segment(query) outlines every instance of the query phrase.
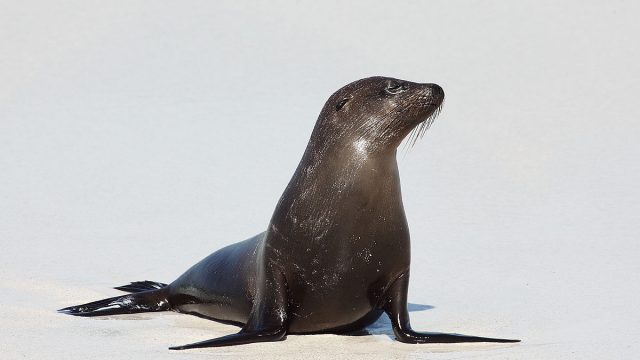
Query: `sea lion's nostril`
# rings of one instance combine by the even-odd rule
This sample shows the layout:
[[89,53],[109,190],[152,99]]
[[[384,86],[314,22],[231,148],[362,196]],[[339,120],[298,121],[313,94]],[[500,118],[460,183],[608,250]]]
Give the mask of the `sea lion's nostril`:
[[439,100],[442,100],[444,97],[444,90],[439,85],[435,84],[430,84],[430,91],[432,95],[433,96]]

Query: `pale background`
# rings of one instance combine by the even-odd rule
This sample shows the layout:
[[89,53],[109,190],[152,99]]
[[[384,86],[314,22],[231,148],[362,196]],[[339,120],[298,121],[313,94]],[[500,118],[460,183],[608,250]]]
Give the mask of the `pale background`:
[[[359,2],[59,1],[0,1],[0,358],[4,359],[155,359],[228,358],[427,359],[638,359],[640,330],[640,215],[639,4],[631,1],[501,1]],[[145,279],[169,282],[211,251],[261,232],[302,154],[317,115],[329,94],[350,81],[373,75],[391,76],[418,82],[436,82],[446,90],[446,105],[430,131],[412,150],[398,152],[405,206],[412,233],[412,277],[409,296],[413,306],[412,318],[415,329],[523,339],[517,345],[409,345],[393,342],[388,321],[375,324],[372,336],[290,336],[286,342],[170,353],[166,347],[224,335],[237,329],[183,315],[164,313],[104,319],[75,318],[55,313],[58,308],[118,294],[109,287]]]

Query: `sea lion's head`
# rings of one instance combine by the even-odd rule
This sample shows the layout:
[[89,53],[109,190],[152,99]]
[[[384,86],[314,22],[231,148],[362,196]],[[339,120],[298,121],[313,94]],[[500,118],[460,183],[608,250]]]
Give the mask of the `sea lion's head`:
[[325,143],[339,144],[343,146],[355,146],[358,151],[373,153],[381,151],[395,150],[402,141],[410,134],[409,141],[413,142],[427,130],[439,112],[444,99],[444,91],[439,85],[427,83],[417,83],[386,77],[370,77],[353,82],[336,91],[327,101],[321,113],[316,126],[316,136],[321,135]]

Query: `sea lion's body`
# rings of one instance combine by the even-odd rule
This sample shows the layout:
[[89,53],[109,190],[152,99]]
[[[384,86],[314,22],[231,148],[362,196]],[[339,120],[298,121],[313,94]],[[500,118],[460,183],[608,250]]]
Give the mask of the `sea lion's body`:
[[[169,301],[176,304],[173,309],[180,312],[192,314],[210,319],[243,325],[247,322],[255,296],[256,256],[266,237],[263,233],[250,239],[221,249],[195,265],[175,281],[169,285],[170,293]],[[296,310],[291,312],[288,333],[293,334],[329,332],[337,333],[361,329],[378,318],[383,312],[375,303],[376,297],[361,286],[354,287],[352,281],[357,279],[330,279],[326,272],[312,270],[305,273],[300,273],[294,268],[287,278],[297,282],[302,292],[291,291],[291,303],[296,305]],[[181,304],[183,296],[188,296],[193,303]],[[345,304],[349,305],[349,311],[345,311]]]
[[329,153],[313,140],[321,136],[312,134],[309,146],[276,208],[267,231],[247,240],[224,248],[206,258],[169,285],[170,294],[178,296],[188,294],[199,299],[198,304],[178,305],[177,310],[215,319],[246,324],[255,295],[256,264],[269,262],[280,268],[287,282],[289,316],[288,333],[338,332],[355,330],[377,319],[382,313],[383,295],[393,280],[409,269],[410,259],[409,233],[403,208],[395,152],[384,153],[379,157],[358,157],[335,160],[338,155]]
[[266,231],[249,239],[218,250],[195,265],[169,285],[135,283],[119,288],[134,294],[69,308],[62,311],[75,315],[88,316],[145,311],[173,310],[242,326],[240,333],[175,348],[222,346],[284,339],[287,334],[357,331],[374,321],[384,312],[390,316],[396,337],[401,341],[414,343],[431,342],[510,341],[505,340],[445,334],[419,333],[411,330],[406,306],[410,261],[409,233],[402,202],[396,156],[397,146],[410,132],[420,126],[418,133],[429,126],[444,97],[441,87],[433,84],[418,84],[387,78],[375,77],[357,81],[342,88],[332,95],[323,108],[301,162],[279,201]]

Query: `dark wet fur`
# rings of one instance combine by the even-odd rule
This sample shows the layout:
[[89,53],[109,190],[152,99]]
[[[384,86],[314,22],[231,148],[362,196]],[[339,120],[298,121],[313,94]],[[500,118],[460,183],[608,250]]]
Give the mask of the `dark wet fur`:
[[[279,201],[267,230],[251,238],[216,251],[192,267],[170,285],[149,281],[139,281],[116,287],[128,294],[65,308],[58,311],[75,316],[97,316],[171,310],[188,313],[213,320],[234,323],[243,327],[238,333],[173,348],[182,349],[236,345],[258,342],[284,340],[288,334],[350,332],[368,325],[384,312],[389,317],[396,340],[407,343],[518,342],[514,340],[414,331],[410,326],[407,302],[409,278],[409,235],[402,205],[396,159],[396,148],[405,139],[405,147],[412,147],[428,130],[442,109],[445,91],[436,84],[418,84],[390,78],[372,77],[345,86],[330,97],[321,112],[302,160]],[[353,262],[351,270],[357,272],[334,283],[327,282],[324,274],[343,273],[342,265],[333,261],[336,256],[353,256],[367,249],[380,266],[375,270],[364,262]],[[321,253],[327,254],[319,265],[322,271],[316,271],[311,259]],[[310,296],[315,286],[332,296]],[[290,308],[294,305],[306,316],[300,316]],[[360,107],[350,108],[349,101],[354,101]],[[300,225],[295,218],[307,219]],[[353,303],[344,305],[344,298]],[[285,272],[290,267],[298,270]]]

